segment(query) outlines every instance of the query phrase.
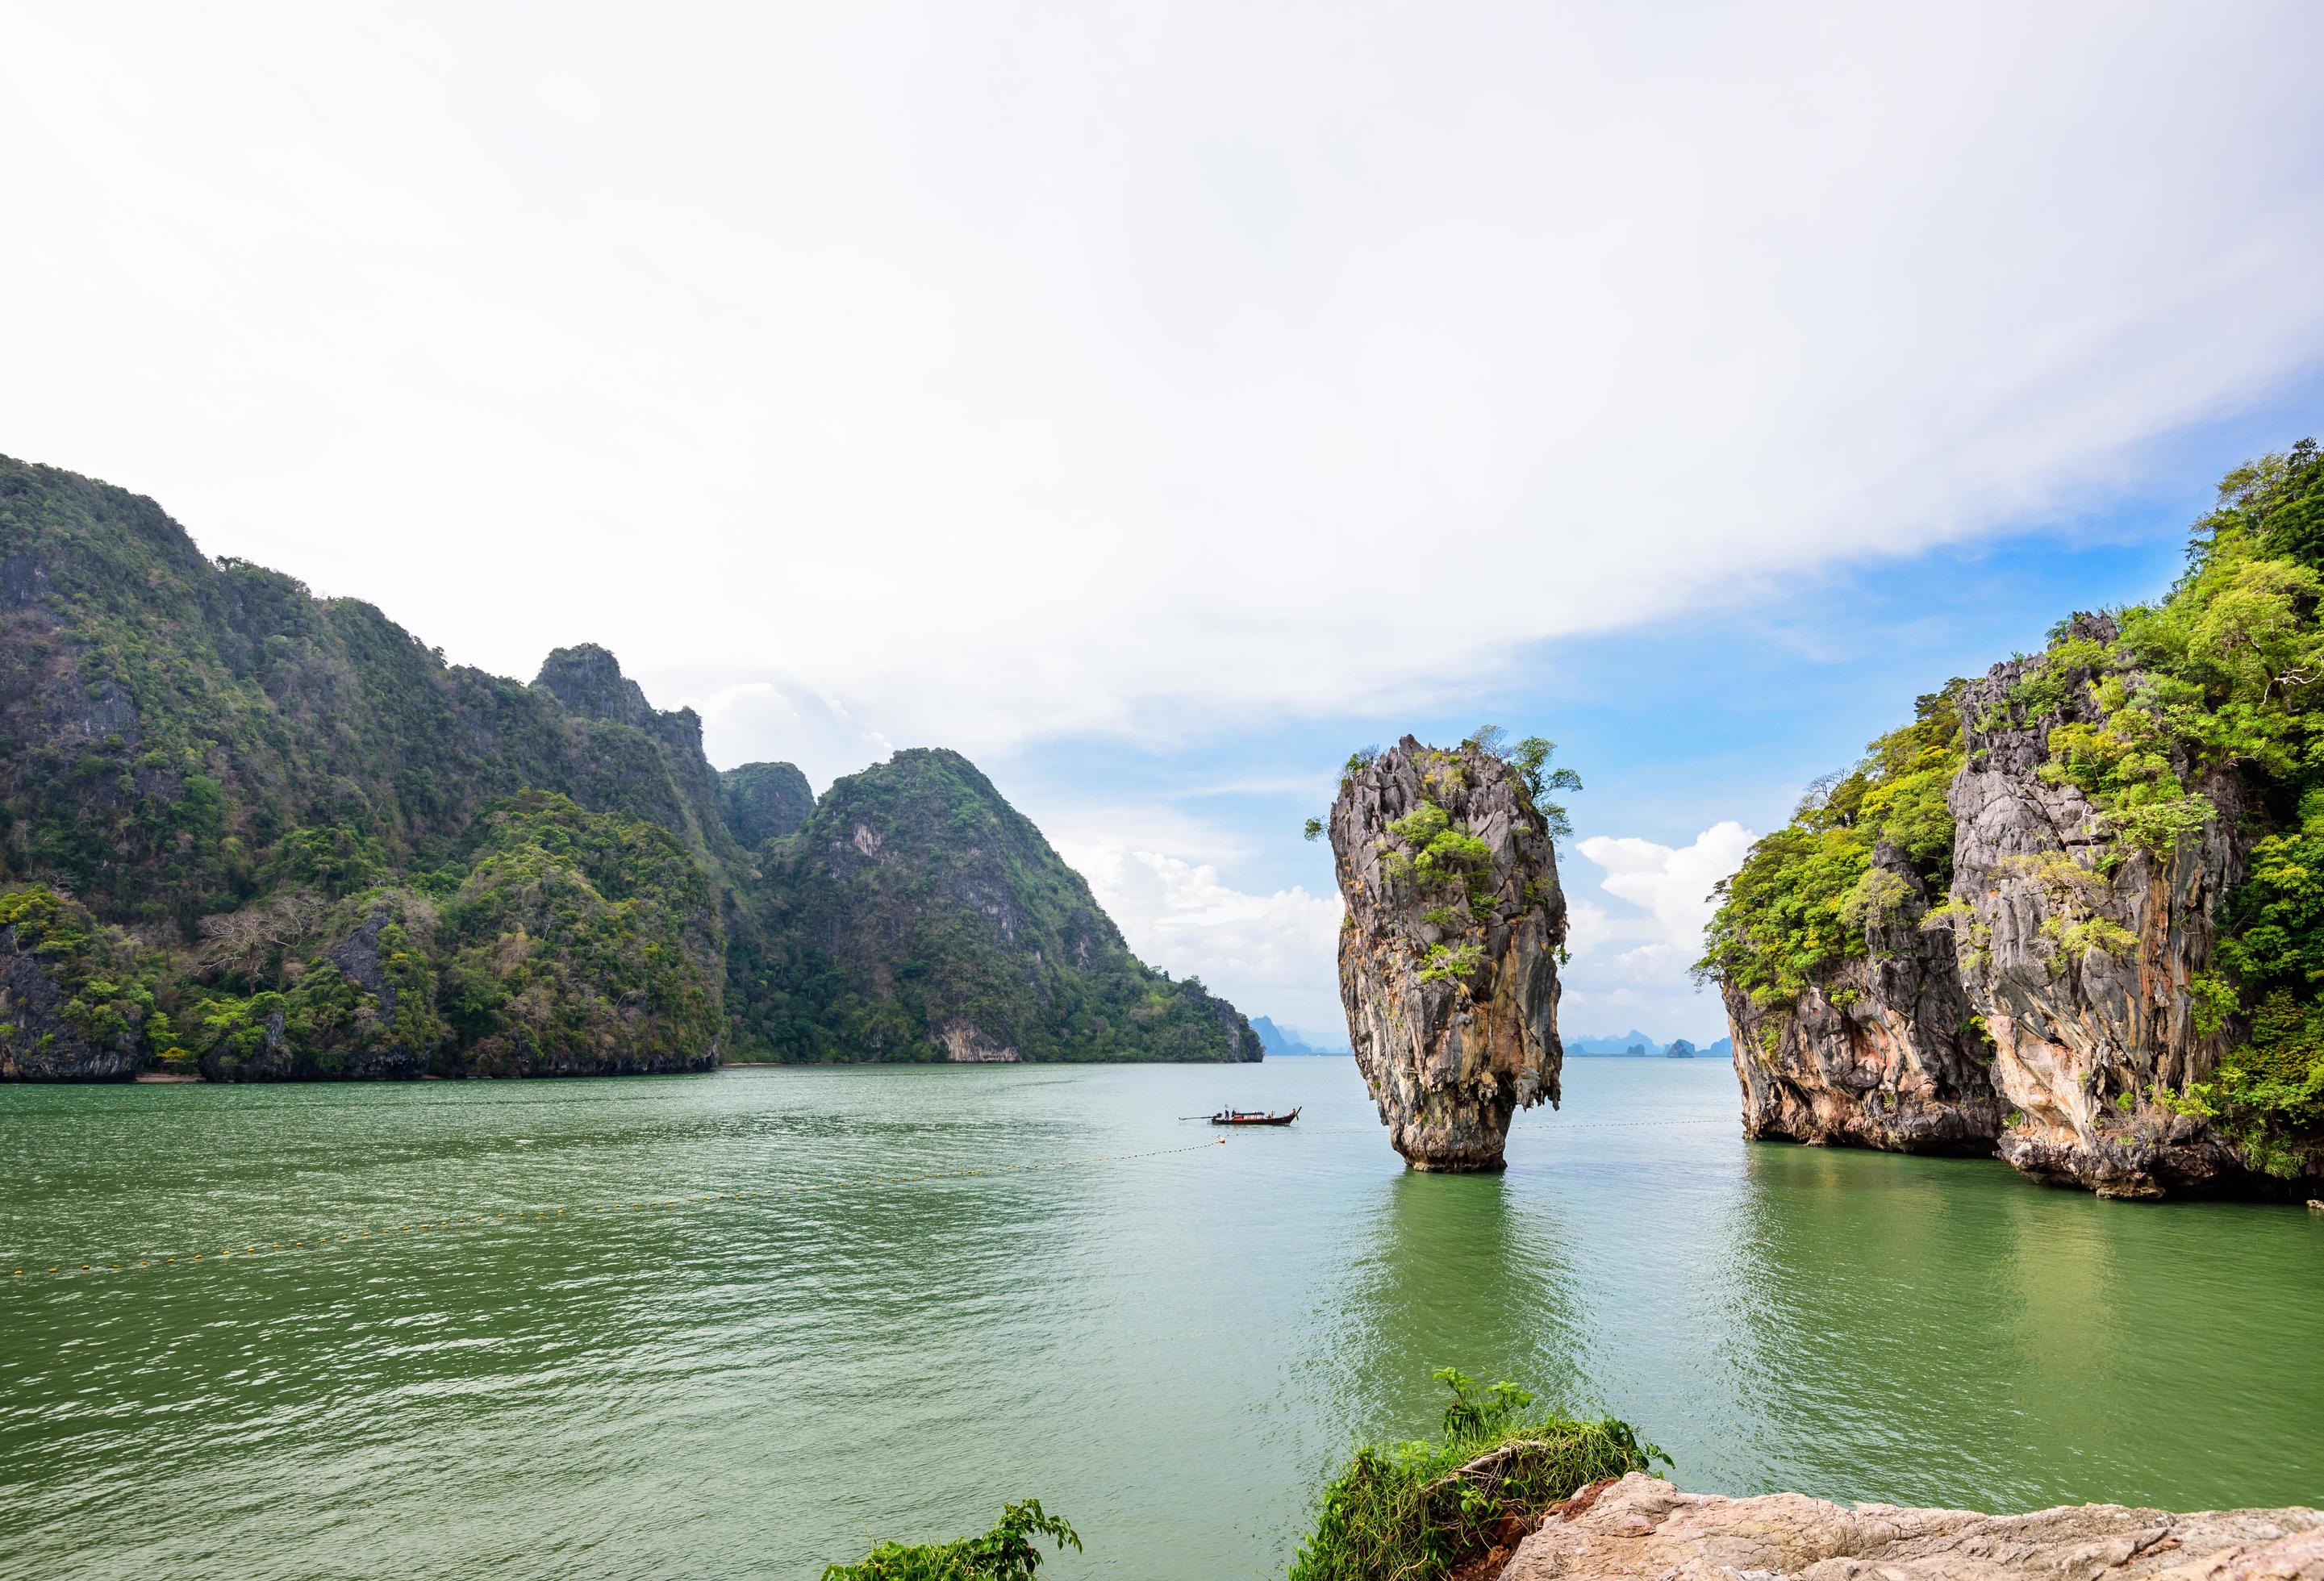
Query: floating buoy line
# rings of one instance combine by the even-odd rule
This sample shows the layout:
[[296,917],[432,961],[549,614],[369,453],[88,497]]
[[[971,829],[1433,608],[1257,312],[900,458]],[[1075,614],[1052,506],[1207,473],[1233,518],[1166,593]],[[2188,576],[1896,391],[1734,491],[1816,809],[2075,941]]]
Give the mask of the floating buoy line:
[[[1695,1117],[1626,1121],[1565,1121],[1549,1117],[1529,1118],[1520,1116],[1513,1117],[1511,1128],[1560,1135],[1572,1131],[1608,1128],[1658,1128],[1702,1126],[1737,1126],[1735,1117]],[[1301,1131],[1305,1135],[1328,1135],[1366,1134],[1384,1134],[1384,1128],[1379,1124],[1345,1126],[1323,1126]]]
[[645,1197],[601,1203],[509,1209],[417,1221],[382,1228],[355,1230],[312,1238],[139,1258],[13,1267],[10,1278],[18,1279],[179,1266],[293,1251],[318,1250],[375,1240],[518,1220],[546,1219],[655,1209],[680,1208],[841,1191],[872,1187],[1015,1175],[1127,1162],[1204,1151],[1226,1144],[1222,1136],[1193,1144],[1121,1154],[1100,1155],[1042,1163],[866,1177],[851,1180],[668,1197]]

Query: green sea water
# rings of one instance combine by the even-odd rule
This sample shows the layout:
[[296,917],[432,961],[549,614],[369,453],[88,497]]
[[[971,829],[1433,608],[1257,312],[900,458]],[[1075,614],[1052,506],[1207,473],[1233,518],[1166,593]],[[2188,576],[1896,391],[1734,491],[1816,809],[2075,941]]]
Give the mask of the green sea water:
[[[703,1076],[489,1085],[0,1088],[0,1574],[11,1576],[809,1576],[874,1540],[981,1530],[1005,1500],[1037,1494],[1087,1540],[1057,1576],[1181,1578],[1280,1575],[1323,1473],[1358,1436],[1417,1434],[1434,1423],[1438,1365],[1517,1379],[1577,1411],[1618,1412],[1671,1453],[1683,1485],[2014,1509],[2094,1498],[2185,1507],[2324,1502],[2324,1216],[2277,1206],[2110,1203],[2030,1185],[1999,1164],[1743,1144],[1731,1072],[1714,1062],[1572,1061],[1565,1109],[1521,1117],[1502,1177],[1413,1176],[1391,1154],[1349,1060],[1287,1059],[1252,1067],[750,1069]],[[1176,1118],[1219,1105],[1305,1107],[1296,1127],[1230,1136]]]

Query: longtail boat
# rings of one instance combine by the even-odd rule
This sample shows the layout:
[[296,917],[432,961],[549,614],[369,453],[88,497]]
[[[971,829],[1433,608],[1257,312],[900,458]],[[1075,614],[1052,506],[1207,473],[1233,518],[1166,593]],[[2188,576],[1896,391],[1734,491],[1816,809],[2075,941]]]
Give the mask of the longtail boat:
[[1296,1108],[1289,1111],[1279,1112],[1222,1110],[1208,1117],[1210,1123],[1217,1125],[1249,1126],[1252,1125],[1286,1126],[1296,1120],[1302,1109]]

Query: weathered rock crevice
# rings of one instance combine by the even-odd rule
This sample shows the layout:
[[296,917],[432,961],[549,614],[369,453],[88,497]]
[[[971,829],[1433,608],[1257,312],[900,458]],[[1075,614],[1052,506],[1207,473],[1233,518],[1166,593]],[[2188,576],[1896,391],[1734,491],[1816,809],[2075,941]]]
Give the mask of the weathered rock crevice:
[[946,1062],[955,1063],[1006,1063],[1023,1062],[1025,1057],[1014,1047],[985,1034],[973,1025],[957,1022],[945,1025],[936,1030],[936,1040],[944,1049]]
[[[2211,801],[2216,814],[2164,856],[2108,835],[2099,812],[2072,783],[2042,777],[2050,731],[2062,723],[2098,724],[2103,720],[2080,676],[2070,676],[2057,714],[2029,719],[2011,694],[2037,658],[2004,663],[1966,688],[1961,703],[1969,759],[1947,795],[1956,829],[1953,902],[1962,919],[1955,933],[1962,988],[1995,1043],[1994,1081],[2006,1109],[1999,1155],[2034,1177],[2113,1196],[2146,1197],[2257,1183],[2209,1125],[2159,1100],[2212,1072],[2231,1043],[2227,1026],[2199,1029],[2191,980],[2213,966],[2218,911],[2244,875],[2254,798],[2235,773],[2182,774]],[[2075,634],[2110,639],[2114,623],[2091,619]]]
[[1503,1168],[1507,1128],[1516,1109],[1558,1098],[1563,1052],[1556,1029],[1557,953],[1566,934],[1566,914],[1549,832],[1516,769],[1476,747],[1439,751],[1406,735],[1397,747],[1351,770],[1332,809],[1329,829],[1346,915],[1339,946],[1341,989],[1355,1054],[1396,1150],[1417,1170],[1487,1171]]

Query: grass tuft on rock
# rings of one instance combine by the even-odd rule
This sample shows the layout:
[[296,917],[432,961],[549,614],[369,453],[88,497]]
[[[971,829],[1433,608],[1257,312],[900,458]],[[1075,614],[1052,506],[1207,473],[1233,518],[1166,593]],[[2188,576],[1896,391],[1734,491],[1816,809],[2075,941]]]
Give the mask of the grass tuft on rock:
[[1629,1425],[1610,1417],[1590,1422],[1527,1412],[1536,1397],[1507,1381],[1484,1388],[1458,1370],[1447,1368],[1432,1374],[1452,1392],[1437,1439],[1360,1446],[1346,1469],[1325,1488],[1316,1529],[1304,1540],[1289,1572],[1290,1581],[1435,1581],[1461,1564],[1536,1524],[1548,1509],[1589,1484],[1669,1461],[1658,1448],[1639,1441]]

